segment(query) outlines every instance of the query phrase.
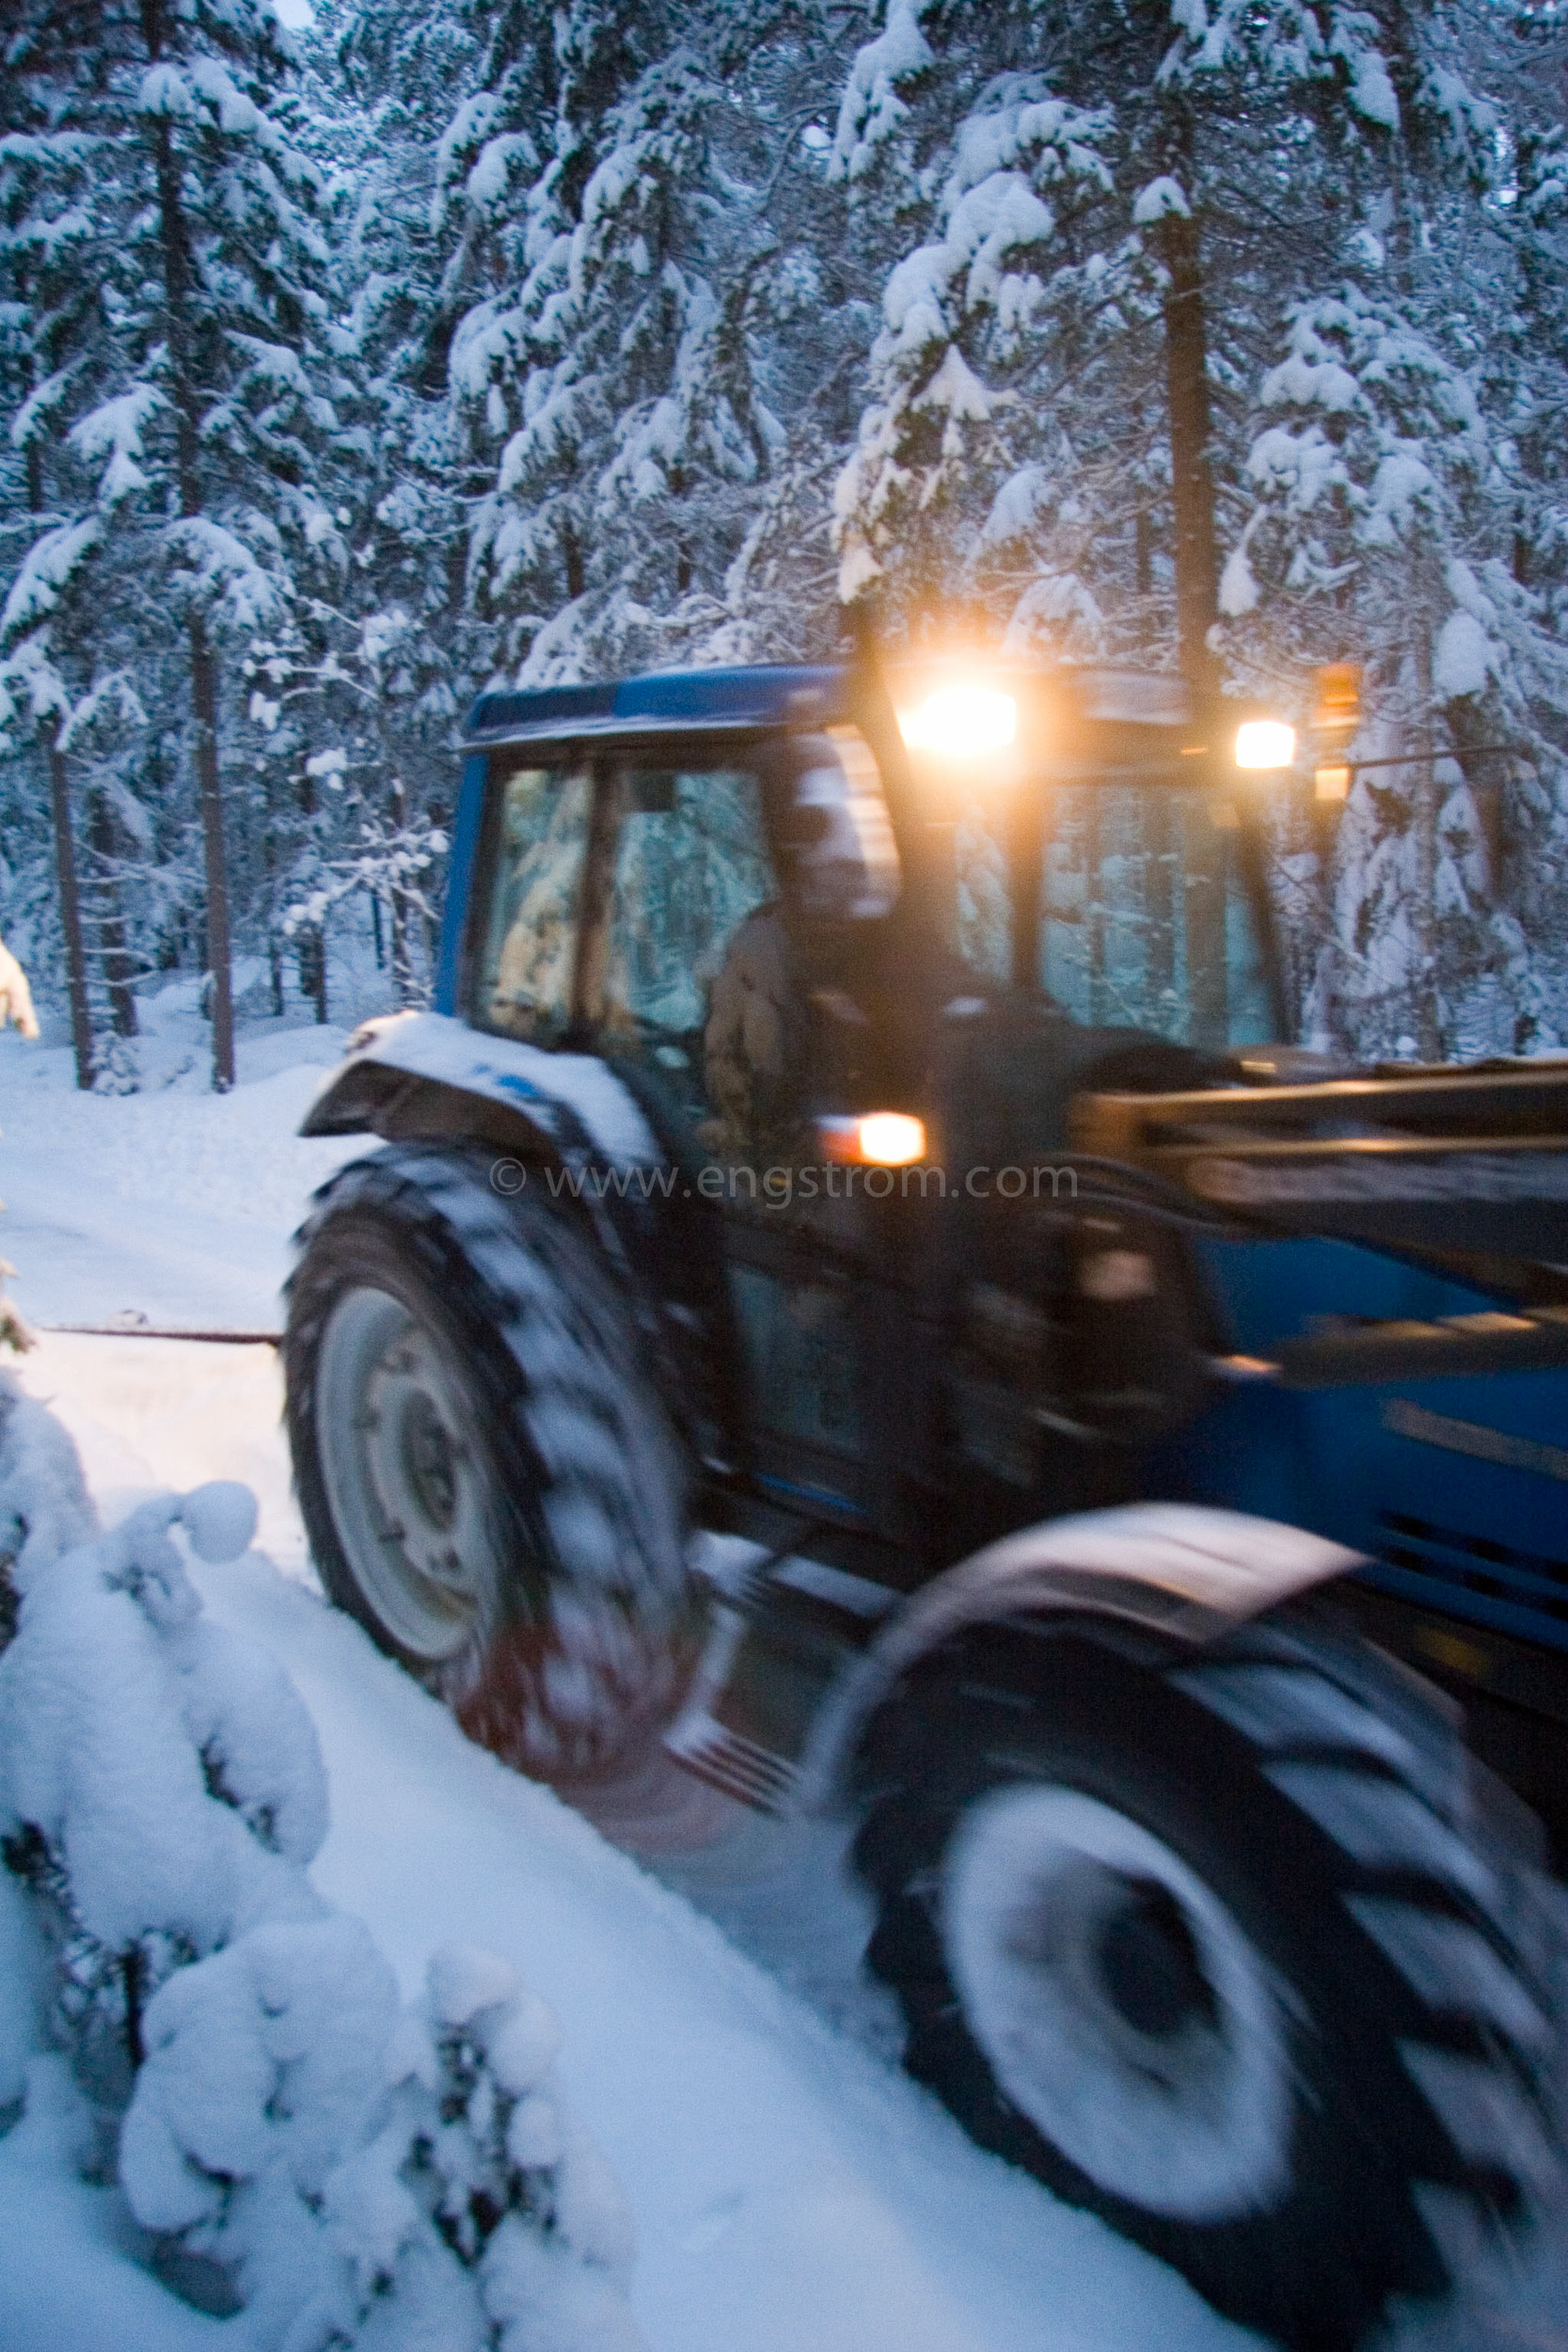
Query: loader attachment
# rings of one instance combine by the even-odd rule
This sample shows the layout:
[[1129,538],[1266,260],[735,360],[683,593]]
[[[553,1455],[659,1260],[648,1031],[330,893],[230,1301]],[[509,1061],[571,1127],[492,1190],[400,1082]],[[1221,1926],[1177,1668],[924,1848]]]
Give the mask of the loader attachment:
[[[1495,1256],[1552,1267],[1568,1265],[1568,1057],[1555,1059],[1410,1070],[1398,1066],[1323,1083],[1228,1088],[1158,1094],[1101,1093],[1078,1097],[1072,1110],[1072,1141],[1077,1152],[1148,1170],[1241,1223],[1270,1231],[1432,1253]],[[1563,1360],[1539,1334],[1528,1341],[1532,1363]],[[1488,1354],[1485,1369],[1502,1369],[1501,1359]]]

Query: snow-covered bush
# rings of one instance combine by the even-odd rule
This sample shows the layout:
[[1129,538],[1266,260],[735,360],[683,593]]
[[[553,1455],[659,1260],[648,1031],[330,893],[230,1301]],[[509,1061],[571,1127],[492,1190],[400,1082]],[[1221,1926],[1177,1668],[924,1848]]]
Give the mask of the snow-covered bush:
[[146,2052],[121,2137],[120,2179],[136,2219],[157,2235],[165,2276],[229,2283],[254,2343],[307,2352],[439,2345],[442,2352],[634,2352],[641,2342],[624,2300],[633,2254],[630,2218],[613,2177],[565,2105],[552,2064],[560,2035],[553,2016],[498,1956],[462,1945],[444,1947],[431,1962],[426,2004],[399,2020],[393,1979],[359,1922],[332,1914],[317,1920],[263,1925],[164,1983],[145,2012]]
[[436,1955],[423,2005],[403,2016],[392,1974],[361,1924],[326,1905],[305,1874],[327,1828],[326,1786],[313,1727],[293,1685],[271,1654],[207,1619],[179,1545],[215,1564],[245,1550],[256,1526],[249,1490],[224,1484],[145,1503],[112,1533],[99,1534],[71,1443],[46,1411],[0,1382],[0,1556],[10,1555],[21,1611],[0,1677],[0,2131],[24,2110],[29,2059],[48,2039],[67,2048],[97,2143],[88,2166],[118,2179],[163,2280],[213,2311],[244,2311],[251,2351],[634,2352],[639,2341],[624,2298],[631,2260],[630,2218],[610,2172],[565,2106],[553,2068],[557,2025],[502,1959],[459,1945]]
[[[319,2230],[308,2250],[295,2234],[294,2263],[309,2251],[316,2285],[298,2304],[286,2340],[291,2352],[324,2352],[350,2344],[367,2352],[438,2344],[443,2352],[636,2352],[641,2341],[624,2300],[633,2255],[631,2220],[613,2177],[566,2105],[552,2065],[560,2034],[552,2013],[494,1953],[453,1944],[432,1958],[424,2004],[407,2012],[384,2042],[382,2090],[356,2143],[322,2182]],[[144,2219],[146,2183],[137,2173],[143,2099],[168,2103],[162,2088],[164,2048],[150,2056],[127,2128],[127,2188]],[[163,2173],[172,2197],[189,2196],[189,2134],[164,2149],[186,2162]],[[213,1963],[168,1985],[154,2008],[172,2011]],[[373,1997],[372,1976],[360,1957],[344,1974],[355,1997]],[[178,2029],[166,2055],[177,2067]]]
[[119,2178],[135,2218],[155,2236],[163,2275],[245,2305],[256,2342],[301,2341],[289,2331],[302,2309],[319,2300],[334,2275],[333,2249],[318,2218],[328,2177],[359,2142],[385,2085],[384,2057],[398,2016],[395,1981],[361,1923],[323,1909],[320,1917],[264,1921],[209,1957],[171,1974],[148,2005],[141,2030],[145,2053],[120,2135]]
[[302,1874],[325,1831],[325,1786],[312,1724],[282,1670],[267,1653],[207,1622],[170,1531],[178,1523],[201,1557],[222,1561],[245,1549],[255,1526],[254,1503],[246,1489],[220,1485],[142,1505],[117,1531],[87,1539],[79,1471],[57,1489],[50,1474],[64,1467],[42,1413],[18,1398],[8,1411],[8,1433],[17,1427],[18,1475],[0,1493],[0,1520],[28,1527],[12,1569],[21,1607],[16,1636],[0,1662],[0,1849],[10,1875],[29,1889],[57,1957],[56,2018],[84,2092],[106,2121],[124,2107],[141,2052],[141,2011],[169,1970],[218,1948],[261,1918],[313,1916],[322,1906]]

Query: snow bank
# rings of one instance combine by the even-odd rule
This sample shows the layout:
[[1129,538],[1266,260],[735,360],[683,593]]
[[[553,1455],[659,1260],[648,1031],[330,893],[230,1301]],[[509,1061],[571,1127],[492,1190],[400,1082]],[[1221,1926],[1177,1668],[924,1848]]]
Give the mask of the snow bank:
[[[249,1548],[257,1515],[248,1490],[225,1482],[144,1502],[110,1534],[98,1534],[70,1438],[8,1380],[0,1385],[0,1525],[19,1616],[0,1673],[0,2132],[14,2130],[37,2103],[87,2125],[87,2178],[117,2176],[151,2270],[212,2314],[244,2312],[246,2352],[372,2345],[379,2352],[634,2352],[641,2342],[628,2312],[631,2223],[613,2179],[566,2105],[552,2068],[559,2029],[504,1961],[461,1946],[436,1954],[423,2004],[403,2017],[394,1976],[362,1924],[327,1905],[306,1876],[329,1825],[325,1777],[313,1724],[286,1673],[263,1646],[206,1618],[187,1563],[229,1563]],[[43,2057],[49,2042],[70,2055],[70,2090]]]
[[0,1033],[0,1194],[5,1198],[4,1253],[17,1270],[8,1290],[30,1325],[103,1323],[117,1316],[204,1328],[273,1329],[280,1323],[278,1293],[289,1264],[288,1240],[313,1191],[344,1160],[375,1145],[372,1137],[303,1139],[297,1128],[320,1083],[343,1056],[345,1034],[335,1027],[253,1028],[239,1041],[240,1083],[226,1096],[212,1092],[194,983],[178,983],[142,1004],[144,1035],[135,1041],[141,1091],[127,1094],[84,1093],[74,1088],[70,1047],[30,1045]]

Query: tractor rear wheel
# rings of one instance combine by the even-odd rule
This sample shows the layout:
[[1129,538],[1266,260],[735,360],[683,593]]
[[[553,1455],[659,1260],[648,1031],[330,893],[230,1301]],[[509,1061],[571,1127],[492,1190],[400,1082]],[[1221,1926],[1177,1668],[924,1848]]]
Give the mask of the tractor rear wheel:
[[565,1783],[621,1767],[673,1708],[697,1622],[688,1565],[683,1452],[644,1369],[629,1311],[585,1235],[542,1203],[497,1199],[480,1164],[437,1147],[406,1144],[349,1166],[317,1194],[290,1287],[285,1355],[288,1426],[301,1510],[327,1594],[451,1709],[469,1735],[526,1772]]
[[1306,1617],[1263,1624],[1180,1664],[1140,1664],[1085,1632],[1039,1640],[990,1628],[927,1664],[874,1723],[863,1758],[871,1797],[856,1856],[879,1907],[867,1964],[897,1993],[908,2026],[906,2063],[977,2139],[1171,2263],[1221,2311],[1299,2352],[1346,2352],[1366,2341],[1399,2297],[1480,2309],[1517,2287],[1521,2262],[1548,2276],[1568,2187],[1560,2130],[1561,1942],[1528,1851],[1490,1834],[1478,1818],[1474,1779],[1449,1718],[1390,1661]]

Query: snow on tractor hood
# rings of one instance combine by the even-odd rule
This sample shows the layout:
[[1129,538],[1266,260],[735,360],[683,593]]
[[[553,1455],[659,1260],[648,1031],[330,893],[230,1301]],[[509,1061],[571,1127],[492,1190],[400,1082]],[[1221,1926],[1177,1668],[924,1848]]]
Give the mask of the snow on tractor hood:
[[551,1051],[474,1030],[454,1017],[432,1012],[405,1012],[368,1022],[353,1034],[347,1059],[329,1074],[301,1125],[302,1136],[340,1135],[365,1126],[371,1099],[356,1073],[377,1067],[432,1081],[519,1111],[563,1151],[586,1144],[617,1168],[659,1165],[664,1156],[631,1091],[600,1058],[593,1056]]

